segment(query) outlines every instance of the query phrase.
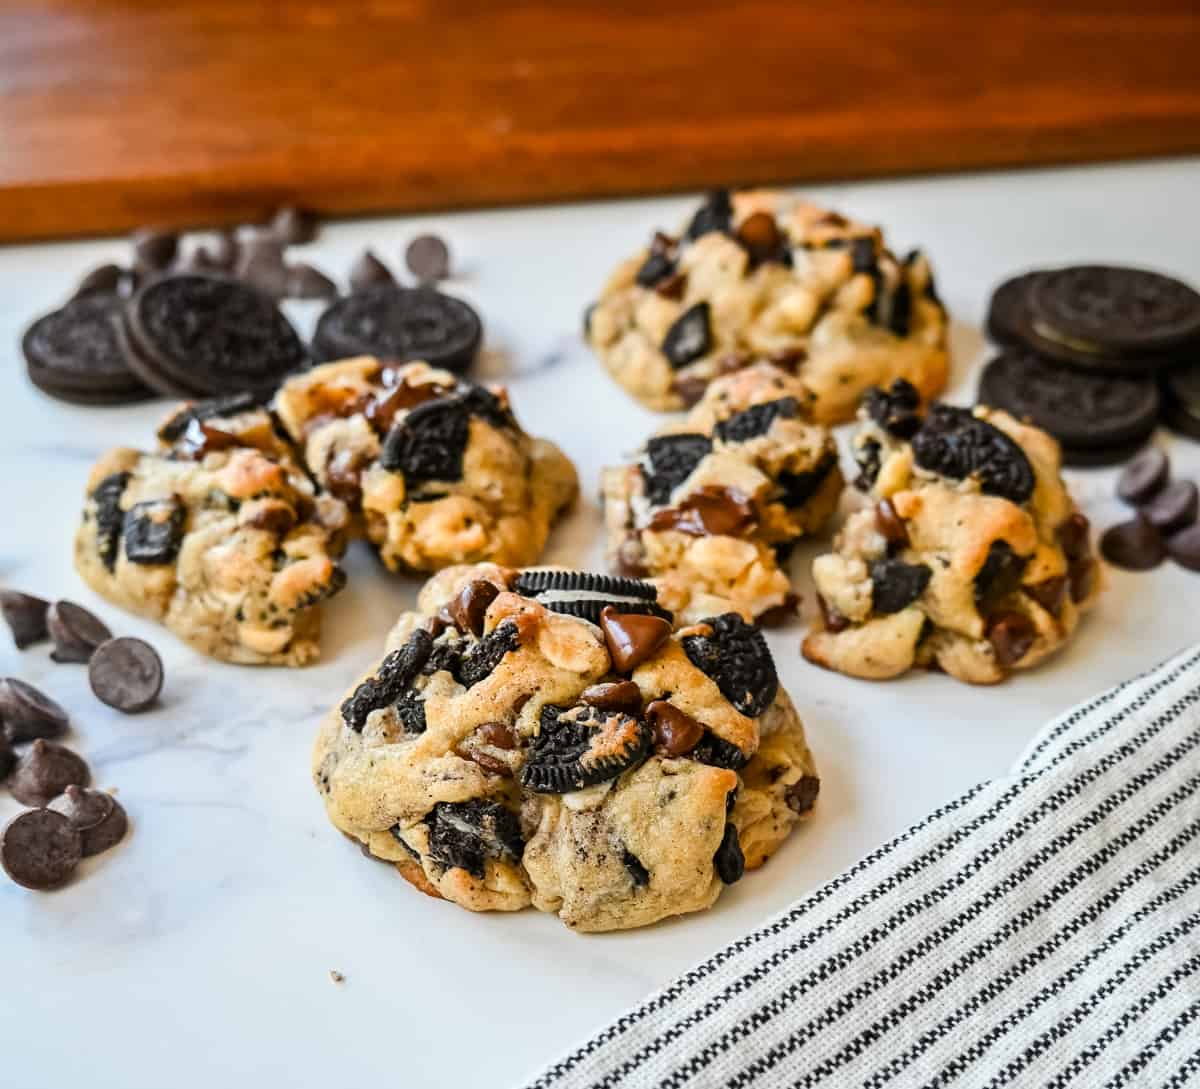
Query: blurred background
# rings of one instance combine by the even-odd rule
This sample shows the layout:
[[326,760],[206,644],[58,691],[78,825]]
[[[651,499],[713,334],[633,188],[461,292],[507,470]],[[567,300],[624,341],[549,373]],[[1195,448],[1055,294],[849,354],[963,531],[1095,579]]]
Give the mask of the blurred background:
[[683,189],[719,183],[798,181],[1200,152],[1200,4],[1195,0],[1148,0],[1142,3],[1019,0],[997,5],[950,2],[811,3],[794,0],[613,0],[359,0],[271,3],[236,0],[45,0],[39,3],[0,0],[0,240],[118,232],[144,222],[193,225],[258,219],[280,204],[299,203],[326,214],[458,207]]

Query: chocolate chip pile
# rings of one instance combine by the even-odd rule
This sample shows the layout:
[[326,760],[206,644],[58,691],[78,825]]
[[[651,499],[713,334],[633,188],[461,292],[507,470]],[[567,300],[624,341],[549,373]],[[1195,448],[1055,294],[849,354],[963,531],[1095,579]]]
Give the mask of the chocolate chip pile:
[[978,400],[1038,425],[1061,442],[1064,464],[1083,468],[1124,462],[1146,443],[1160,420],[1180,433],[1200,439],[1200,294],[1176,279],[1146,270],[1114,266],[1078,266],[1024,273],[1001,284],[991,298],[986,331],[1005,351],[986,366],[980,381]]
[[[450,274],[450,254],[444,240],[429,234],[412,239],[404,257],[419,287],[402,287],[384,264],[368,251],[357,261],[350,277],[351,294],[340,299],[337,284],[313,265],[287,261],[287,247],[312,241],[318,232],[315,217],[294,208],[284,208],[267,224],[225,230],[209,239],[146,228],[133,234],[131,265],[107,264],[88,272],[67,304],[33,322],[21,342],[32,384],[55,398],[83,405],[123,404],[151,397],[204,398],[248,391],[267,397],[287,375],[306,368],[314,356],[321,361],[369,353],[401,362],[420,359],[462,373],[474,361],[483,337],[479,315],[462,300],[439,293],[432,285]],[[325,299],[333,303],[320,318],[312,346],[306,345],[279,306],[281,299]]]
[[1100,546],[1104,557],[1113,565],[1130,570],[1148,570],[1156,567],[1168,557],[1189,570],[1200,571],[1200,493],[1192,480],[1171,480],[1169,458],[1159,447],[1150,447],[1129,464],[1120,477],[1117,488],[1118,497],[1138,511],[1134,518],[1109,528],[1101,537]]
[[[111,794],[87,788],[92,776],[86,761],[72,750],[51,740],[64,734],[69,726],[69,714],[59,703],[33,685],[14,677],[0,678],[0,773],[14,799],[30,808],[11,819],[0,833],[0,865],[15,882],[33,890],[57,889],[70,878],[81,858],[104,852],[122,839],[128,826],[125,811]],[[106,624],[83,607],[68,601],[51,602],[20,591],[4,589],[0,591],[0,610],[19,650],[52,639],[51,659],[59,663],[88,663],[90,687],[100,700],[117,710],[130,713],[152,707],[162,689],[163,673],[161,661],[151,645],[132,637],[113,637]],[[30,745],[19,757],[14,746]]]

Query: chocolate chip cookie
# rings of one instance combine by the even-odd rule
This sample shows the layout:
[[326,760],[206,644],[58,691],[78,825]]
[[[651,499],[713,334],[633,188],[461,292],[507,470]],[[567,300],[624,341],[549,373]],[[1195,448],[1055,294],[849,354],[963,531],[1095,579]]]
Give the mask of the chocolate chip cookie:
[[937,295],[928,261],[918,250],[898,259],[886,246],[880,231],[778,191],[720,191],[710,194],[680,235],[656,234],[650,245],[619,265],[585,316],[585,338],[620,385],[649,407],[664,412],[691,406],[715,377],[764,358],[792,368],[814,394],[813,419],[824,424],[848,421],[865,389],[905,377],[928,399],[943,390],[948,375],[946,312]]
[[445,569],[425,584],[415,612],[404,614],[390,635],[384,657],[324,720],[312,756],[314,778],[333,824],[424,892],[473,910],[517,910],[531,905],[582,931],[625,929],[709,907],[724,887],[767,860],[813,806],[819,785],[802,727],[759,631],[735,613],[711,617],[673,632],[650,585],[636,580],[547,569],[529,572],[484,564]]
[[856,483],[867,503],[848,517],[830,552],[817,558],[812,569],[822,617],[804,641],[804,654],[811,662],[855,676],[879,679],[894,677],[914,666],[938,668],[965,682],[992,683],[1041,661],[1065,643],[1100,590],[1102,572],[1089,542],[1089,524],[1069,495],[1060,475],[1060,449],[1051,436],[996,409],[936,405],[922,414],[917,391],[902,383],[865,397],[853,446],[860,470]]
[[269,413],[244,401],[188,405],[174,413],[159,432],[160,449],[154,454],[121,447],[108,452],[93,468],[87,484],[82,521],[75,539],[75,565],[89,586],[114,603],[157,620],[205,654],[234,663],[303,665],[319,655],[319,603],[341,589],[346,578],[338,563],[350,526],[350,515],[341,500],[314,487],[276,431]]
[[701,400],[681,422],[651,438],[632,464],[604,470],[601,485],[607,534],[607,559],[615,571],[652,579],[664,605],[685,621],[732,610],[751,620],[781,608],[793,598],[787,575],[780,568],[779,559],[799,537],[820,530],[835,509],[843,484],[835,443],[826,428],[811,421],[812,395],[800,379],[766,362],[713,380]]
[[275,396],[275,410],[317,481],[361,516],[365,532],[390,570],[432,571],[451,564],[489,560],[509,564],[534,563],[544,546],[551,526],[576,497],[577,479],[573,465],[553,443],[528,436],[517,423],[503,389],[482,387],[422,363],[389,366],[370,356],[321,365],[288,381]]

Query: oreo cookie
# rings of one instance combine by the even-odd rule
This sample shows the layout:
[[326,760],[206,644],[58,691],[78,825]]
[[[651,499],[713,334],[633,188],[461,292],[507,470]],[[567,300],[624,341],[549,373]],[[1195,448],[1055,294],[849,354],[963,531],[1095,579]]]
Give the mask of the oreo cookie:
[[674,489],[690,476],[702,459],[712,451],[712,441],[708,436],[698,433],[678,433],[652,437],[646,444],[646,456],[641,468],[647,497],[654,505],[667,505]]
[[1200,361],[1165,370],[1160,379],[1164,422],[1173,430],[1194,439],[1200,439]]
[[520,572],[510,585],[513,592],[531,598],[549,610],[578,617],[599,625],[602,611],[608,605],[623,613],[656,616],[671,623],[674,615],[657,604],[657,589],[653,584],[638,579],[576,571],[549,569],[535,569]]
[[34,322],[21,338],[29,379],[42,391],[58,399],[85,405],[121,404],[135,402],[150,397],[152,393],[130,368],[119,341],[115,321],[122,312],[124,301],[114,292],[95,291],[83,294]]
[[197,275],[176,275],[152,280],[133,297],[126,312],[124,334],[131,350],[130,365],[148,381],[157,381],[162,387],[204,396],[247,390],[272,390],[290,373],[307,366],[307,354],[299,337],[271,298],[244,284],[228,279]]
[[1152,379],[1086,372],[1055,365],[1017,348],[992,359],[982,373],[976,400],[1027,421],[1051,434],[1065,447],[1075,451],[1094,450],[1098,452],[1143,442],[1156,426],[1160,405],[1159,391]]
[[465,802],[437,802],[426,819],[430,859],[446,867],[463,869],[478,880],[483,880],[486,872],[486,860],[490,858],[518,864],[525,849],[517,814],[499,803],[476,798]]
[[653,746],[652,730],[645,720],[625,713],[588,706],[569,708],[548,705],[542,708],[539,732],[532,744],[521,774],[522,784],[536,793],[568,793],[611,780],[645,760]]
[[1048,340],[1090,359],[1107,360],[1123,356],[1157,356],[1200,340],[1200,294],[1174,278],[1144,269],[1117,266],[1083,265],[1048,271],[1035,279],[1028,292],[1034,334],[1041,340]]
[[749,624],[736,612],[702,620],[711,630],[707,635],[691,635],[683,638],[682,643],[685,653],[694,666],[714,681],[724,697],[744,716],[755,718],[764,713],[774,700],[778,690],[778,677],[772,656],[761,631],[756,625]]
[[1022,448],[1000,429],[977,417],[970,410],[943,404],[935,404],[912,439],[914,461],[921,469],[957,480],[976,477],[983,493],[1003,497],[1015,503],[1025,503],[1032,494],[1036,483],[1032,467]]
[[479,314],[462,300],[427,287],[404,288],[391,283],[376,283],[333,302],[319,318],[311,347],[317,360],[326,361],[361,355],[371,355],[400,362],[422,360],[433,366],[463,374],[477,357],[484,335]]
[[1031,285],[1044,273],[1033,271],[1010,278],[999,285],[993,292],[985,321],[985,329],[989,338],[1001,345],[1017,348],[1027,347],[1030,337],[1029,292]]

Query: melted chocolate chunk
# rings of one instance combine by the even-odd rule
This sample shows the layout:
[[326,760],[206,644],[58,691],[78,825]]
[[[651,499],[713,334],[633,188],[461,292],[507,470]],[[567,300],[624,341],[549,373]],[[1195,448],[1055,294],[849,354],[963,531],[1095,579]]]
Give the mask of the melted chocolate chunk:
[[713,858],[713,864],[721,881],[727,885],[735,883],[744,875],[745,863],[736,828],[732,823],[727,823],[722,841]]
[[987,556],[974,581],[974,596],[977,608],[982,612],[987,612],[989,607],[1017,589],[1028,561],[1027,557],[1018,556],[1007,541],[995,540],[990,544]]

